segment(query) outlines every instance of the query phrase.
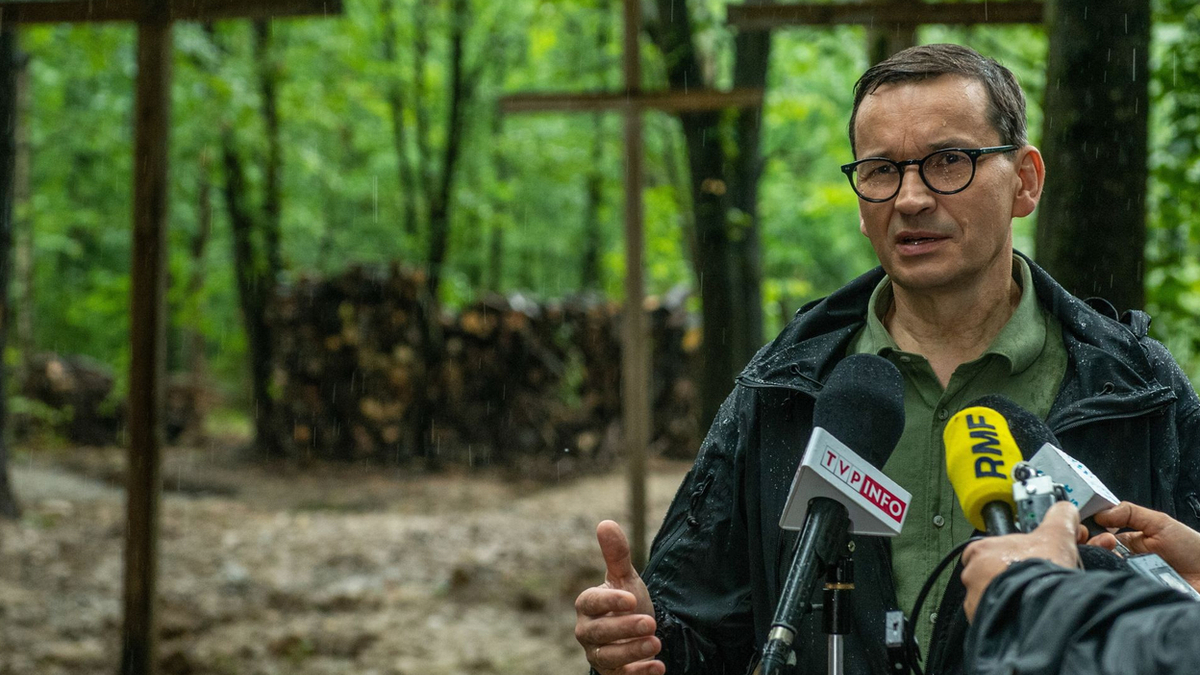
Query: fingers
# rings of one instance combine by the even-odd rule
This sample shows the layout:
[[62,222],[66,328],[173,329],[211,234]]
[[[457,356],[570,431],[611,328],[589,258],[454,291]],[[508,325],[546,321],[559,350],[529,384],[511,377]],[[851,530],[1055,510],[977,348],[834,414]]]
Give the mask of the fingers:
[[597,537],[606,566],[606,576],[610,582],[617,582],[636,575],[632,564],[629,544],[622,530],[616,522],[609,520],[604,520],[597,527]]
[[601,646],[626,640],[645,638],[653,636],[655,628],[655,622],[653,618],[645,615],[628,615],[616,617],[604,617],[577,622],[576,631],[576,638],[583,645]]
[[1117,539],[1112,533],[1102,533],[1091,539],[1087,542],[1090,545],[1103,548],[1111,551],[1115,551],[1117,543]]
[[1151,534],[1164,528],[1173,522],[1172,518],[1164,513],[1145,508],[1129,502],[1123,501],[1118,505],[1094,515],[1094,520],[1102,526],[1113,528],[1129,528]]
[[[619,672],[626,673],[631,672],[629,665],[653,657],[661,650],[661,643],[655,636],[621,643],[601,645],[592,649],[588,652],[588,659],[592,666],[600,670],[611,670],[625,668]],[[653,672],[639,668],[632,671]]]
[[575,605],[578,614],[590,617],[599,617],[611,613],[618,613],[631,612],[636,609],[637,603],[635,596],[626,591],[601,587],[596,587],[585,590],[577,597]]
[[1072,538],[1078,540],[1080,529],[1086,537],[1086,529],[1082,527],[1078,509],[1068,501],[1061,501],[1054,504],[1046,513],[1039,527],[1061,528],[1070,533]]
[[654,660],[646,660],[626,665],[622,670],[618,671],[621,675],[664,675],[666,670],[666,665],[662,661]]

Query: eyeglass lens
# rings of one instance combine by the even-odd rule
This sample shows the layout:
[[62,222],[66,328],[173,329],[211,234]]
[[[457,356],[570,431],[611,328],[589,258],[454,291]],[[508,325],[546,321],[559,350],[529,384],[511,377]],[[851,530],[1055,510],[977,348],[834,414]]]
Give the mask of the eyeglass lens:
[[[952,192],[963,189],[971,180],[973,171],[971,158],[963,152],[952,150],[933,154],[924,161],[923,176],[926,183],[931,189],[941,192]],[[897,192],[902,177],[896,164],[885,160],[869,160],[856,165],[854,184],[858,192],[866,199],[887,199]]]

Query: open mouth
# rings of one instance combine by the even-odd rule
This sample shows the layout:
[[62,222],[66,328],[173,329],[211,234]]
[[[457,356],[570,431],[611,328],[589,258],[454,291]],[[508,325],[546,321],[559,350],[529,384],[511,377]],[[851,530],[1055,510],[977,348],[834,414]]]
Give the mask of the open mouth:
[[903,245],[913,245],[942,240],[942,237],[915,236],[903,236],[899,239],[899,243]]

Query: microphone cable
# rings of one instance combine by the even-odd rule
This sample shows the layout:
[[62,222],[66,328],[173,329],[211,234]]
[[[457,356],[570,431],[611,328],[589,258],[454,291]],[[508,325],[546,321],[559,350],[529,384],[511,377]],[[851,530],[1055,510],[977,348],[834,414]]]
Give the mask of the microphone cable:
[[909,665],[916,675],[925,675],[919,664],[921,658],[920,649],[915,638],[915,624],[924,603],[934,584],[948,565],[956,559],[970,543],[984,539],[984,536],[973,536],[952,548],[935,567],[926,580],[917,596],[912,612],[905,628],[905,636]]

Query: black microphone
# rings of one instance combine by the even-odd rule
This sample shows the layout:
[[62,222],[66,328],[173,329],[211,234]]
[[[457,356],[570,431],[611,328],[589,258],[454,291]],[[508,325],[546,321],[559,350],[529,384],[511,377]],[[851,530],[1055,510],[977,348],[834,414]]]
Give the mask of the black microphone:
[[[839,361],[816,397],[813,416],[813,433],[801,464],[809,463],[814,453],[829,452],[828,446],[816,447],[821,438],[831,437],[877,469],[882,467],[899,441],[904,429],[903,383],[899,371],[888,361],[875,355],[856,354]],[[833,490],[823,490],[836,496],[815,496],[808,503],[802,533],[778,603],[761,662],[761,674],[770,675],[785,667],[796,633],[796,625],[807,609],[817,582],[845,551],[851,527],[851,514],[847,507],[853,500]],[[846,484],[873,495],[866,500],[876,511],[864,510],[863,504],[852,504],[860,520],[878,517],[878,512],[895,520],[897,529],[908,503],[895,507],[894,495],[880,488],[860,465],[856,471],[849,456],[837,459],[855,479],[841,478]],[[900,509],[899,514],[887,512],[888,505]],[[889,499],[879,498],[884,492]]]

